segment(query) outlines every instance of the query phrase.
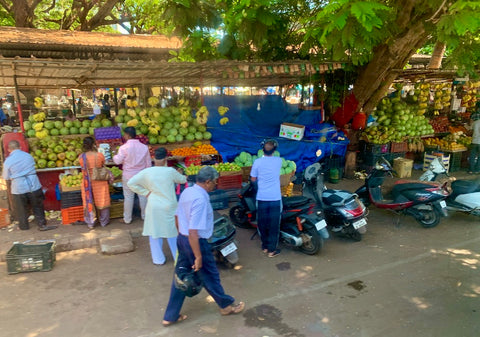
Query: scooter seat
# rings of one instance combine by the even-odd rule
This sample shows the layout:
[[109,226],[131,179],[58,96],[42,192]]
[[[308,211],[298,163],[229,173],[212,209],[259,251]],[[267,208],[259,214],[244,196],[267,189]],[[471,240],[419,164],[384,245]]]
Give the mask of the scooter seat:
[[451,183],[452,193],[450,198],[454,199],[459,195],[464,194],[468,194],[478,192],[480,192],[480,181],[476,180],[468,181],[470,180],[456,180]]
[[395,196],[407,190],[414,189],[431,188],[439,185],[437,184],[439,183],[419,182],[411,182],[403,184],[398,184],[394,185],[394,186],[391,193]]
[[294,196],[290,197],[283,197],[282,200],[282,204],[284,208],[293,208],[302,206],[310,202],[310,199],[304,196]]
[[324,204],[329,206],[338,207],[344,206],[346,202],[350,201],[354,195],[350,192],[342,190],[338,190],[328,189],[322,192],[322,200]]

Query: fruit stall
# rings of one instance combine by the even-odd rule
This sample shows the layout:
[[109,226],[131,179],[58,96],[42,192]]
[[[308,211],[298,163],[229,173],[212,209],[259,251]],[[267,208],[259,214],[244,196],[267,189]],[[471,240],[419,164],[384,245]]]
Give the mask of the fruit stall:
[[363,133],[358,161],[361,168],[369,171],[381,156],[393,162],[397,158],[407,158],[427,166],[433,156],[442,156],[448,159],[450,173],[459,170],[467,165],[468,148],[471,143],[471,133],[468,127],[470,123],[470,115],[474,112],[477,96],[480,89],[480,81],[457,82],[453,80],[444,80],[439,82],[431,82],[421,81],[413,83],[400,82],[393,85],[394,91],[382,99],[371,115],[368,124]]

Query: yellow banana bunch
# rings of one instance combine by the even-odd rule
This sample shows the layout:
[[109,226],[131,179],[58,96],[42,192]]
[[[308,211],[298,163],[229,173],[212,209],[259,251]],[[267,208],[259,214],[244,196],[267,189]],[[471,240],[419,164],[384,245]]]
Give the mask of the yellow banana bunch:
[[127,107],[133,108],[138,106],[138,102],[136,100],[128,99],[127,99],[125,103]]
[[153,123],[149,118],[145,117],[141,117],[141,122],[146,125],[152,125]]
[[178,101],[178,105],[181,106],[189,106],[189,101],[185,99],[179,99]]
[[135,127],[138,123],[138,120],[134,119],[131,120],[127,122],[127,126]]
[[147,101],[150,106],[153,107],[157,105],[158,105],[159,101],[158,97],[152,96],[153,97],[149,97]]
[[229,108],[224,106],[219,106],[218,108],[218,112],[220,115],[221,116],[225,115],[229,110]]
[[158,135],[158,130],[154,127],[150,126],[148,129],[150,134],[154,135]]
[[206,106],[201,106],[197,112],[196,113],[197,118],[200,115],[205,115],[207,117],[209,116],[209,112]]
[[34,102],[34,106],[38,109],[40,109],[43,105],[43,98],[41,97],[35,97]]
[[47,137],[49,135],[47,130],[45,128],[44,130],[38,131],[36,131],[35,136],[40,139]]
[[43,128],[43,122],[39,122],[34,124],[33,125],[33,129],[36,131],[41,131]]
[[145,110],[141,110],[139,113],[140,116],[146,116],[147,115],[147,111]]
[[222,125],[224,125],[228,123],[229,122],[229,118],[228,117],[224,117],[220,119],[219,123]]
[[181,115],[181,119],[184,120],[185,120],[189,118],[191,114],[189,113],[191,112],[189,107],[181,107],[180,109]]
[[39,112],[41,113],[37,113],[33,115],[33,117],[34,121],[39,122],[41,122],[45,120],[46,116],[44,112]]
[[127,112],[128,115],[134,118],[138,115],[137,114],[135,110],[133,109],[128,109]]

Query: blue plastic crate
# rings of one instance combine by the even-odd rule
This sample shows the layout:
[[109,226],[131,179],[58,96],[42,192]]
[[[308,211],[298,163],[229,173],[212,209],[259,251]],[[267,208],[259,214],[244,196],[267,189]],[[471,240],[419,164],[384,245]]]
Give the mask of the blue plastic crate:
[[120,138],[122,137],[121,132],[121,128],[117,126],[113,126],[111,127],[107,127],[95,128],[94,131],[94,136],[96,140],[111,139],[115,139]]

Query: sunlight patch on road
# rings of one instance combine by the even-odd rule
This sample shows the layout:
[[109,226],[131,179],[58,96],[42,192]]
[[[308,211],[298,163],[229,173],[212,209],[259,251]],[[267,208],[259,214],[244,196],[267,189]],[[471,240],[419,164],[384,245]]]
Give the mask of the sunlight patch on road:
[[424,310],[427,309],[431,307],[431,305],[425,301],[426,300],[418,297],[414,297],[409,300],[419,309],[420,309]]

